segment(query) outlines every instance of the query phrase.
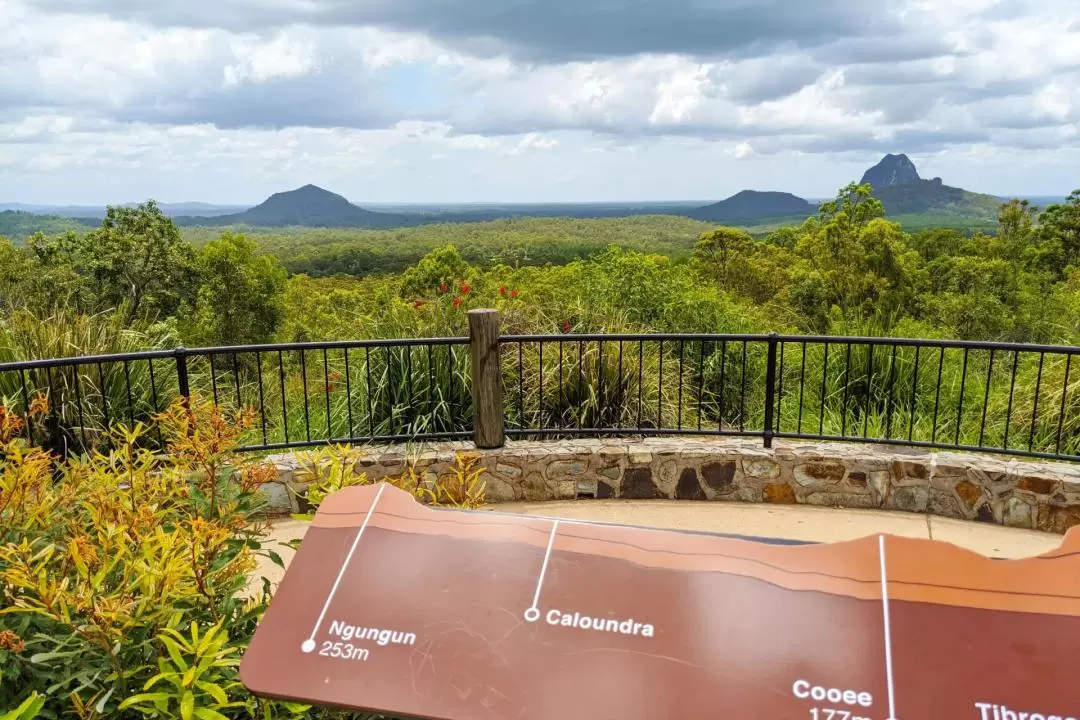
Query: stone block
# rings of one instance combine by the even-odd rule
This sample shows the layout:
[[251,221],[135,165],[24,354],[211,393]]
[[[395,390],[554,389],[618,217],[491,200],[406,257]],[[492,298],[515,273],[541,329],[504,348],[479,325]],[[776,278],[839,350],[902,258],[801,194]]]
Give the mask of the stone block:
[[560,479],[565,476],[572,475],[580,475],[585,473],[587,468],[587,462],[583,459],[561,459],[547,465],[546,476],[553,479]]
[[847,480],[848,484],[857,488],[866,488],[868,485],[868,480],[867,473],[862,471],[852,471],[848,473]]
[[704,465],[701,469],[701,474],[707,486],[718,493],[722,493],[730,491],[734,482],[736,467],[736,463],[733,459],[725,462],[715,462]]
[[692,468],[686,468],[681,471],[676,489],[675,498],[683,500],[707,500],[706,495],[700,484],[696,471]]
[[1030,529],[1035,528],[1036,512],[1034,506],[1025,501],[1022,497],[1012,496],[1005,501],[1003,522],[1006,526],[1019,528]]
[[1018,479],[1016,484],[1017,488],[1040,495],[1051,495],[1057,491],[1060,486],[1060,482],[1044,476],[1023,476]]
[[286,515],[300,511],[294,496],[283,483],[275,482],[269,482],[260,486],[258,494],[264,504],[263,511],[268,515]]
[[793,504],[797,502],[795,491],[788,483],[774,483],[766,485],[763,489],[764,502],[775,504]]
[[772,459],[760,459],[744,460],[743,465],[744,474],[749,477],[763,479],[773,479],[779,477],[781,472],[781,465]]
[[494,473],[509,478],[516,478],[521,476],[523,471],[521,467],[515,464],[508,462],[496,462]]
[[625,499],[658,499],[664,496],[654,483],[651,468],[634,468],[626,471],[621,481],[620,496]]
[[833,461],[815,461],[797,465],[794,469],[795,480],[802,486],[810,488],[819,488],[839,483],[843,478],[846,472],[846,468],[842,463]]
[[929,494],[927,486],[907,486],[892,488],[885,504],[886,508],[904,511],[922,513],[926,512],[929,500]]

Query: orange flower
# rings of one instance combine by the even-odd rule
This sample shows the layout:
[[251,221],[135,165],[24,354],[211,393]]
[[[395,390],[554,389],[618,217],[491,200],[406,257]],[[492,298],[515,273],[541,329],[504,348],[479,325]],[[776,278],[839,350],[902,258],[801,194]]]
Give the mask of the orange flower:
[[326,392],[328,392],[328,393],[333,391],[335,387],[333,383],[327,383],[325,387]]
[[501,286],[498,291],[500,296],[505,297],[507,293],[507,287],[505,286]]
[[439,288],[439,292],[445,294],[448,290],[449,289],[448,285],[445,281],[440,283]]
[[5,630],[0,632],[0,649],[8,651],[14,654],[20,654],[25,648],[25,643],[18,635],[11,631]]
[[453,307],[457,307],[461,305],[462,304],[462,300],[460,297],[456,297],[452,302]]
[[567,319],[562,322],[561,328],[564,333],[569,333],[571,330],[571,324]]
[[510,298],[513,299],[517,298],[519,295],[519,289],[515,289],[510,292]]
[[460,281],[459,285],[461,296],[468,295],[472,288],[470,284],[464,281]]
[[418,309],[426,305],[426,301],[424,300],[416,300],[413,304],[414,309]]

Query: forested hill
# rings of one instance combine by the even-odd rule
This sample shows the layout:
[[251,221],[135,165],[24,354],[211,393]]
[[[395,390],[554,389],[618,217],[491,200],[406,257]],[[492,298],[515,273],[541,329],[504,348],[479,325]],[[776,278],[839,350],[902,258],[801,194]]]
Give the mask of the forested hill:
[[5,237],[13,241],[21,242],[35,233],[40,232],[50,235],[60,234],[68,231],[85,232],[92,226],[100,226],[100,219],[82,219],[45,215],[39,215],[21,211],[0,211],[0,237]]

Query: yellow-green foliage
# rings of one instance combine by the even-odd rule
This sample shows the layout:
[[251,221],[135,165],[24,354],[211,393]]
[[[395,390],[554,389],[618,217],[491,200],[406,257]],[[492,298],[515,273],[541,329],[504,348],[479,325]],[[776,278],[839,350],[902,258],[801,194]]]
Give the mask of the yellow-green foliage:
[[[53,458],[19,440],[25,421],[0,406],[0,711],[17,708],[37,691],[45,697],[42,717],[178,717],[182,718],[263,717],[302,712],[305,708],[257,701],[239,686],[235,664],[267,602],[266,594],[244,594],[265,536],[256,519],[260,503],[255,490],[272,469],[233,455],[237,437],[252,421],[250,414],[227,415],[194,399],[190,407],[174,404],[159,419],[159,427],[170,443],[167,459],[137,446],[146,427],[114,429],[114,450],[54,467]],[[29,422],[37,422],[47,409],[41,399],[35,403]]]
[[[438,476],[430,483],[410,465],[402,475],[387,478],[385,482],[408,492],[425,504],[463,509],[473,509],[483,504],[486,482],[481,478],[485,468],[477,467],[479,459],[475,454],[458,453],[451,471]],[[371,484],[367,474],[358,470],[358,463],[364,455],[363,449],[337,445],[306,453],[301,456],[303,466],[300,477],[311,481],[304,493],[304,499],[314,511],[328,496],[344,488]],[[310,519],[314,514],[298,516],[302,519]]]

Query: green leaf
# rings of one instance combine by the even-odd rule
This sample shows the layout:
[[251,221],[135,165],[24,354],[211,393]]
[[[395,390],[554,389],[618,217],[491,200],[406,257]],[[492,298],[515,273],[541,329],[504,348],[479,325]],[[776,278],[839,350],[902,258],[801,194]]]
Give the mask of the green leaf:
[[267,556],[273,563],[279,567],[284,570],[285,566],[284,562],[280,555],[276,552],[272,550],[266,550],[265,552]]
[[30,663],[37,664],[48,662],[52,660],[70,657],[76,654],[75,652],[46,652],[44,653],[36,653],[30,657]]
[[194,716],[200,720],[228,720],[228,718],[220,713],[210,709],[204,708],[199,708],[194,711]]
[[226,693],[217,684],[202,681],[198,681],[195,685],[209,695],[220,705],[224,705],[228,704],[228,699]]
[[167,692],[157,692],[155,693],[142,693],[131,696],[122,701],[118,707],[119,710],[124,710],[136,705],[147,703],[151,703],[159,708],[167,707],[167,703],[170,696]]
[[0,716],[0,720],[30,720],[38,715],[44,706],[45,702],[45,698],[34,691],[19,707]]
[[180,702],[180,714],[182,720],[192,720],[194,713],[194,703],[195,699],[193,693],[187,690],[185,690]]
[[101,697],[94,707],[99,714],[104,714],[106,705],[108,701],[111,697],[115,689],[114,685]]

